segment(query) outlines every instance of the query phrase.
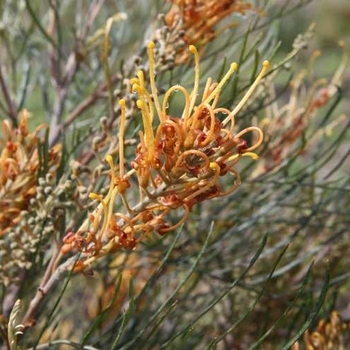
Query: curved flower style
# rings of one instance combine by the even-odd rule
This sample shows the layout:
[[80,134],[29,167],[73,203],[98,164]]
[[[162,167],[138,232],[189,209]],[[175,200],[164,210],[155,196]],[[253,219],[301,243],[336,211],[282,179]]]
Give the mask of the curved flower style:
[[[194,205],[205,200],[227,195],[233,192],[240,184],[240,176],[235,166],[243,156],[248,156],[254,159],[258,158],[254,152],[263,142],[263,132],[257,127],[251,126],[235,134],[235,117],[252,94],[269,67],[269,63],[265,61],[262,69],[255,81],[235,108],[231,111],[218,105],[221,90],[237,68],[237,64],[233,63],[220,82],[214,83],[208,78],[200,102],[198,103],[200,71],[198,52],[193,44],[189,48],[195,59],[195,77],[193,90],[189,93],[183,86],[177,85],[171,87],[165,94],[161,103],[155,82],[154,59],[155,44],[151,42],[148,46],[149,62],[150,91],[147,90],[143,71],[139,71],[136,78],[132,79],[132,88],[138,95],[137,105],[141,112],[143,129],[139,134],[140,141],[136,148],[136,154],[129,171],[125,174],[123,142],[126,108],[124,99],[120,101],[121,111],[121,119],[119,135],[119,174],[117,174],[112,158],[109,154],[106,159],[111,169],[111,180],[109,190],[105,197],[94,193],[90,193],[90,198],[99,201],[99,205],[77,232],[67,234],[64,240],[63,253],[75,248],[83,253],[83,257],[76,268],[83,269],[100,256],[121,248],[133,249],[142,235],[154,231],[162,235],[174,230],[185,221]],[[167,110],[171,95],[177,91],[182,93],[185,101],[181,117],[169,116]],[[139,184],[140,202],[131,208],[126,195],[131,185],[129,179],[136,176]],[[114,213],[114,204],[117,194],[121,197],[127,213]],[[175,224],[170,223],[166,216],[176,210],[182,211],[182,218]],[[233,178],[232,185],[225,189],[220,180],[230,174]],[[250,146],[246,140],[247,134],[252,134],[250,139],[255,140]],[[225,115],[225,119],[219,120],[221,115]]]

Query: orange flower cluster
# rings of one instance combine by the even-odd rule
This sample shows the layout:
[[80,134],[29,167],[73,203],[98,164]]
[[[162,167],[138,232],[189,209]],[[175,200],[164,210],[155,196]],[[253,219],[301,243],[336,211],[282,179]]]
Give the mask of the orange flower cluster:
[[[141,110],[143,129],[139,134],[140,141],[136,148],[135,159],[130,163],[131,169],[125,174],[124,153],[124,135],[126,107],[124,99],[120,101],[121,111],[121,119],[119,135],[119,173],[115,168],[112,157],[108,154],[107,159],[111,169],[111,180],[109,190],[105,197],[94,193],[90,193],[90,198],[101,202],[89,218],[76,233],[69,233],[64,240],[63,252],[67,252],[74,248],[82,252],[85,258],[76,268],[84,268],[100,256],[122,248],[133,249],[144,234],[155,231],[163,235],[178,228],[186,219],[193,206],[205,200],[224,196],[233,192],[240,183],[240,176],[235,167],[242,157],[247,156],[257,160],[257,156],[253,151],[260,146],[263,140],[263,134],[258,127],[251,126],[235,134],[235,117],[252,94],[269,67],[269,63],[265,61],[262,69],[255,81],[235,108],[231,111],[218,105],[221,89],[238,67],[234,62],[220,82],[214,83],[208,78],[200,102],[198,103],[200,73],[198,52],[192,44],[189,48],[195,59],[195,78],[193,90],[189,93],[182,85],[172,86],[165,94],[161,103],[155,82],[154,59],[155,44],[151,42],[148,47],[149,61],[150,93],[147,89],[143,71],[139,71],[136,78],[132,79],[132,90],[138,94],[137,106]],[[175,93],[182,93],[184,100],[182,115],[178,117],[168,115],[170,96]],[[136,176],[139,186],[140,198],[138,204],[130,207],[127,194],[132,187],[130,180],[132,176]],[[114,213],[114,205],[117,194],[121,198],[127,213]],[[170,223],[169,216],[173,211],[181,211],[182,218],[176,223]],[[228,175],[234,176],[231,184],[226,188],[228,180],[222,181]],[[247,139],[253,140],[252,144],[248,145]]]
[[[337,312],[333,311],[331,314],[330,320],[328,322],[323,319],[319,322],[316,330],[312,332],[306,331],[303,338],[304,344],[306,350],[335,350],[333,349],[343,350],[347,349],[350,341],[350,330],[348,322],[344,322],[340,316]],[[293,344],[292,350],[300,350],[299,343]]]
[[236,0],[223,0],[219,1],[215,0],[172,0],[173,5],[165,18],[166,24],[171,28],[175,26],[178,21],[182,21],[181,28],[185,31],[185,35],[184,39],[187,44],[194,44],[202,46],[209,41],[213,40],[218,34],[214,27],[226,17],[233,13],[245,14],[247,10],[257,11],[251,4],[244,1]]
[[[33,133],[29,133],[27,122],[27,111],[23,110],[18,128],[13,128],[8,120],[3,121],[3,139],[0,139],[0,148],[1,152],[0,161],[0,237],[4,235],[21,220],[20,212],[29,208],[30,199],[36,196],[36,185],[38,177],[38,170],[40,165],[40,161],[38,151],[38,135],[40,131],[45,128],[45,125],[39,125]],[[59,163],[61,146],[57,145],[49,150],[47,160],[49,168]]]

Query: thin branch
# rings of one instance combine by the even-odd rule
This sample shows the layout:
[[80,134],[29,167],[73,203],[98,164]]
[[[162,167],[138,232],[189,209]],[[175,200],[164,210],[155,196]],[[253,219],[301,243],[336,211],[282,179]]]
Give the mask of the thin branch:
[[[65,75],[61,78],[58,72],[52,74],[57,77],[55,80],[57,85],[50,125],[50,129],[49,144],[52,146],[57,143],[62,131],[70,123],[65,122],[61,126],[61,121],[68,92],[69,87],[75,76],[79,68],[79,61],[77,57],[77,53],[75,49],[73,49],[68,58],[64,69]],[[83,43],[91,27],[105,0],[92,2],[90,8],[90,12],[81,36],[79,40]],[[80,104],[75,109],[68,118],[68,120],[73,120],[96,101],[96,95],[93,94]],[[58,70],[57,57],[51,57],[56,55],[50,55],[53,66],[55,63]],[[52,23],[58,23],[57,13],[52,19]],[[100,92],[97,99],[101,98]],[[58,50],[56,54],[60,54]]]
[[[73,256],[67,260],[58,267],[47,281],[42,283],[37,290],[36,294],[31,301],[27,311],[22,320],[21,323],[27,328],[31,327],[34,321],[34,317],[40,304],[48,294],[53,287],[55,283],[61,279],[64,273],[69,272],[73,267],[76,261],[77,256]],[[49,267],[51,270],[51,263]]]
[[56,48],[57,48],[57,44],[56,43],[52,38],[45,30],[41,24],[34,11],[30,4],[30,2],[29,0],[25,0],[26,6],[27,9],[32,18],[37,26],[39,30],[50,43]]
[[[99,100],[105,97],[105,93],[107,92],[107,87],[106,83],[100,83],[95,89],[88,97],[75,107],[73,111],[68,115],[66,119],[62,124],[51,131],[50,146],[54,145],[58,140],[63,130],[70,126],[81,114],[93,106]],[[120,74],[115,74],[112,78],[112,84],[116,83],[121,78]]]
[[14,125],[17,125],[17,108],[15,103],[12,99],[10,95],[10,93],[8,89],[3,75],[1,62],[0,65],[0,83],[1,89],[8,107],[8,115],[9,117],[12,121]]
[[91,4],[89,13],[85,22],[84,29],[83,27],[81,38],[82,40],[85,39],[89,32],[91,27],[99,12],[101,8],[105,1],[106,0],[93,0]]

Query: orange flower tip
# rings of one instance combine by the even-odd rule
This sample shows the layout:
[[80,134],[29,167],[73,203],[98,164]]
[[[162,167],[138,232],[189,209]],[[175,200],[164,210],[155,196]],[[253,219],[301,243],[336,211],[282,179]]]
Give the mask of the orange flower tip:
[[266,59],[263,63],[263,67],[264,69],[268,69],[270,66],[270,62],[267,60]]
[[148,48],[152,50],[155,48],[155,44],[152,40],[150,43],[149,41]]
[[194,45],[190,45],[189,47],[189,51],[193,54],[197,54],[197,50],[195,46]]
[[119,102],[119,104],[121,107],[125,107],[126,103],[125,99],[121,99]]

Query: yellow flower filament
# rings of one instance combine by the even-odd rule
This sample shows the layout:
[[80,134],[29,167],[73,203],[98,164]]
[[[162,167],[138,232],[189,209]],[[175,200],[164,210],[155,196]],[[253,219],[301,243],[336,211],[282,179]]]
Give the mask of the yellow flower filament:
[[152,164],[154,160],[154,155],[155,143],[152,124],[149,112],[148,111],[145,101],[141,100],[137,100],[137,105],[141,110],[141,111],[143,122],[145,136],[148,155],[147,159],[150,164]]
[[96,200],[100,202],[100,204],[97,208],[97,214],[94,214],[93,229],[94,233],[98,231],[98,227],[100,223],[99,218],[101,215],[102,210],[104,214],[104,220],[102,228],[102,230],[105,228],[106,224],[106,218],[108,214],[108,210],[107,205],[103,197],[102,196],[92,192],[89,194],[89,198],[93,200]]
[[197,98],[199,85],[200,71],[199,57],[198,52],[195,46],[194,45],[190,45],[189,47],[189,51],[194,55],[195,63],[195,74],[194,87],[192,92],[190,95],[190,102],[189,113],[191,113],[195,105],[196,100]]
[[206,83],[203,93],[202,98],[202,102],[204,102],[204,101],[210,94],[217,85],[217,83],[213,84],[212,83],[212,78],[208,77]]
[[[100,205],[95,209],[95,214],[94,212],[95,219],[93,225],[94,231],[97,231],[97,228],[99,223],[98,219],[101,215],[102,211],[103,211],[106,218],[107,213],[108,213],[106,204],[109,200],[114,187],[114,176],[115,176],[112,172],[112,179],[113,181],[110,182],[109,190],[105,198],[104,199],[99,195],[94,193],[90,193],[89,196],[90,200],[91,199],[100,201]],[[113,158],[109,155],[107,155],[106,159],[108,163],[111,157],[111,159]]]
[[269,61],[264,61],[263,63],[263,67],[257,77],[244,96],[228,117],[227,116],[223,122],[223,125],[226,125],[229,120],[231,119],[231,115],[236,116],[254,92],[256,88],[267,71],[270,65]]
[[214,89],[209,95],[202,103],[210,103],[220,92],[222,88],[232,75],[237,69],[238,67],[237,62],[236,64],[235,62],[231,64],[230,68],[223,78],[222,79],[217,85]]
[[[259,157],[256,153],[252,152],[245,152],[247,153],[240,154],[236,154],[228,158],[227,161],[230,162],[239,158],[244,157],[244,156],[249,157],[254,160],[257,160]],[[231,166],[233,165],[229,166],[229,167],[233,167]],[[236,164],[236,163],[237,162],[233,163]]]
[[145,86],[144,75],[143,71],[139,70],[137,73],[138,78],[136,79],[132,79],[134,82],[132,86],[132,90],[138,93],[139,97],[139,99],[144,101],[145,105],[148,109],[148,113],[152,124],[154,117],[154,112],[153,101],[151,96],[148,92]]
[[120,178],[122,178],[124,174],[124,137],[125,129],[126,109],[126,104],[124,99],[120,99],[119,103],[121,110],[120,122],[119,135],[119,174]]
[[[117,188],[115,185],[115,169],[113,159],[111,155],[106,155],[106,159],[110,166],[111,170],[111,180],[109,190],[105,198],[95,193],[90,193],[88,198],[95,200],[99,200],[100,204],[97,208],[97,214],[94,214],[95,218],[93,224],[93,228],[96,233],[99,223],[98,218],[101,216],[102,210],[104,214],[104,219],[102,227],[96,238],[100,240],[105,232],[110,220],[113,210],[114,203],[115,197],[117,193]],[[107,205],[108,202],[108,207]]]
[[155,106],[158,114],[159,119],[161,122],[165,120],[165,117],[162,112],[158,97],[158,93],[155,81],[154,60],[154,50],[155,46],[154,42],[151,41],[148,45],[149,66],[150,84],[153,97]]

